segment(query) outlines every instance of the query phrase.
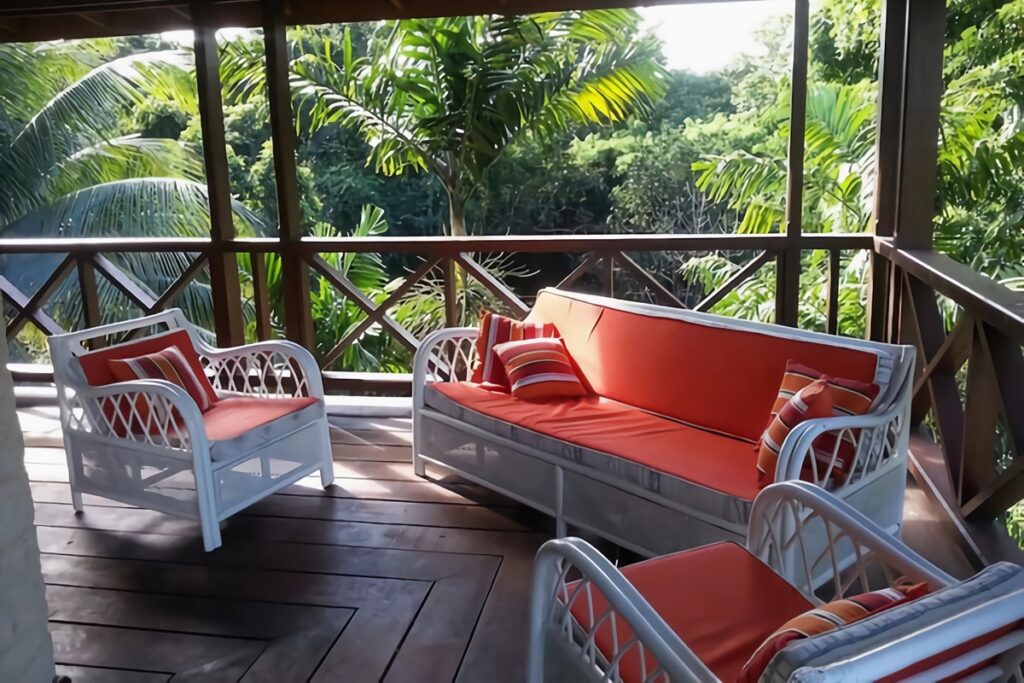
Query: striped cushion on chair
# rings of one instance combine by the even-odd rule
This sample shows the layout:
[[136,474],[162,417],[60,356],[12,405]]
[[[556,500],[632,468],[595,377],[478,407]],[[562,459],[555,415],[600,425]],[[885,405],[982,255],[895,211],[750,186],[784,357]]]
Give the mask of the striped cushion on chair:
[[810,419],[833,416],[833,408],[830,388],[826,379],[819,379],[801,388],[784,403],[775,415],[762,437],[759,445],[757,466],[758,472],[758,484],[761,489],[774,482],[778,457],[783,443],[790,432],[797,424]]
[[495,346],[506,342],[539,338],[553,338],[558,336],[555,326],[550,323],[536,323],[519,321],[489,312],[484,312],[481,317],[480,332],[476,342],[477,358],[471,379],[475,383],[489,383],[509,388],[509,380],[503,367],[494,352]]
[[789,620],[767,638],[755,651],[745,665],[738,680],[742,682],[753,682],[758,680],[775,655],[793,641],[825,633],[901,604],[914,600],[928,594],[927,583],[912,584],[906,583],[889,588],[834,601],[814,608]]
[[[792,396],[811,383],[821,379],[827,380],[832,401],[833,416],[839,417],[865,414],[869,412],[881,388],[877,384],[832,377],[790,359],[787,366],[772,412],[772,420]],[[846,431],[843,435],[843,443],[839,445],[831,477],[838,481],[842,481],[848,472],[856,453],[856,444],[852,434]],[[814,443],[820,467],[828,467],[832,460],[832,455],[836,445],[834,434],[825,434]]]
[[550,398],[582,397],[587,393],[577,375],[561,340],[556,338],[538,338],[504,343],[495,346],[494,351],[503,366],[511,385],[511,392],[514,397],[526,400],[542,400]]
[[170,381],[185,390],[196,403],[202,412],[208,411],[218,399],[207,377],[196,373],[181,350],[176,346],[170,346],[157,352],[130,358],[108,360],[111,371],[119,381],[130,381],[138,379],[158,379]]

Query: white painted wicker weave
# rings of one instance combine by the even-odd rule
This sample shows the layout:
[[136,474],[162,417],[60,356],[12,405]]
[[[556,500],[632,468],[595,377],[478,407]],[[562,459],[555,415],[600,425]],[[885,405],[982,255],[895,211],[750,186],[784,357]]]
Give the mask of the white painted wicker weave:
[[[319,469],[323,487],[333,482],[333,467],[321,376],[313,355],[298,345],[287,341],[268,341],[232,348],[210,347],[177,308],[158,314],[49,338],[74,507],[81,512],[83,492],[200,521],[205,550],[209,551],[221,546],[220,521]],[[220,442],[216,459],[211,455],[218,442],[208,440],[199,408],[183,389],[167,381],[147,379],[95,387],[87,383],[77,358],[87,352],[86,340],[162,328],[186,330],[219,397],[248,396],[265,398],[310,397],[319,401],[312,407],[260,427],[260,438]]]

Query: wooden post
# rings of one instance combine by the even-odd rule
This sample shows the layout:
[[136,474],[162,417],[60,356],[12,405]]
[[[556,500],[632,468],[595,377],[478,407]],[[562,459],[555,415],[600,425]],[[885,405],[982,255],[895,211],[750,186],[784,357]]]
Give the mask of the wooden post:
[[776,322],[794,327],[798,325],[801,261],[802,203],[806,117],[809,17],[808,0],[794,0],[794,32],[791,103],[786,205],[786,240],[779,262],[776,286]]
[[897,203],[895,209],[895,240],[898,247],[905,249],[930,249],[933,245],[933,227],[937,182],[937,158],[941,100],[944,90],[942,75],[946,5],[944,0],[907,0],[903,83],[902,116]]
[[191,7],[194,30],[194,45],[199,111],[201,122],[204,160],[211,225],[211,242],[208,258],[215,330],[219,346],[235,346],[244,343],[244,333],[239,272],[236,254],[225,250],[225,244],[235,237],[233,219],[219,70],[220,64],[216,41],[216,29],[211,16],[211,3],[200,0],[193,0]]
[[[907,0],[885,0],[883,8],[879,65],[879,90],[877,107],[875,160],[876,168],[875,200],[872,221],[874,234],[889,238],[894,234],[899,190],[899,164],[903,109],[902,95],[906,30]],[[888,325],[890,293],[898,284],[899,275],[883,256],[872,253],[866,331],[870,339],[880,341],[889,339]]]
[[315,341],[311,312],[309,269],[298,248],[302,235],[301,231],[296,164],[296,140],[289,81],[289,58],[283,0],[265,0],[263,19],[269,105],[279,217],[279,230],[284,300],[283,305],[286,337],[315,352]]

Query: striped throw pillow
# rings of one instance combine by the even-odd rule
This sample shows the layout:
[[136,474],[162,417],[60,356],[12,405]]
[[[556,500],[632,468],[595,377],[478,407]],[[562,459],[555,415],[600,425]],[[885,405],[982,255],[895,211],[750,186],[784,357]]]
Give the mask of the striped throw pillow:
[[855,622],[888,609],[924,596],[928,593],[927,583],[910,584],[904,583],[890,588],[862,594],[821,605],[789,620],[767,638],[755,651],[745,665],[738,680],[752,683],[758,680],[774,656],[793,641],[818,635]]
[[[772,412],[770,423],[790,398],[804,387],[818,380],[825,379],[828,383],[832,402],[833,416],[839,417],[867,414],[881,390],[877,384],[828,376],[812,368],[790,359],[787,366]],[[843,481],[852,464],[856,453],[856,444],[853,434],[846,432],[843,436],[843,442],[839,447],[831,477],[837,481]],[[815,448],[818,455],[819,468],[829,466],[836,443],[834,434],[824,434],[815,443]]]
[[757,465],[759,486],[763,488],[775,481],[776,467],[779,453],[786,437],[797,424],[810,419],[833,416],[833,408],[831,394],[828,382],[824,379],[819,379],[801,388],[784,403],[775,415],[762,437],[759,445]]
[[558,336],[555,326],[550,323],[535,323],[516,320],[489,312],[484,312],[481,317],[480,332],[476,342],[477,360],[470,380],[476,383],[489,383],[509,388],[510,384],[504,368],[494,352],[494,346],[507,342],[540,338],[554,338]]
[[530,401],[537,401],[553,398],[581,397],[587,393],[576,373],[562,341],[556,338],[539,338],[527,340],[506,342],[495,346],[494,351],[507,374],[514,397]]
[[157,352],[136,357],[120,359],[112,359],[108,361],[111,371],[118,381],[130,381],[140,379],[158,379],[170,381],[185,390],[196,403],[202,412],[208,411],[218,399],[206,375],[197,375],[178,346],[170,346]]

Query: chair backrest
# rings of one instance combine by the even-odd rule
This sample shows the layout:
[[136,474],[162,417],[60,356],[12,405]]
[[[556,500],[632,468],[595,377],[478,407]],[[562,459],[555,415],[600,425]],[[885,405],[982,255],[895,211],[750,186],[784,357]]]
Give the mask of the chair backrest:
[[756,440],[763,431],[788,360],[793,359],[830,375],[879,384],[882,389],[872,411],[885,411],[899,400],[909,400],[908,384],[914,357],[914,348],[835,336],[685,310],[550,289],[541,290],[529,319],[554,323],[582,373],[596,393],[633,406],[741,438]]
[[75,359],[91,351],[85,344],[90,340],[119,334],[126,335],[138,331],[150,331],[156,328],[164,327],[168,330],[184,329],[197,350],[207,347],[194,327],[189,323],[180,309],[174,308],[152,315],[64,334],[50,336],[48,339],[55,383],[59,393],[63,387],[71,387],[87,384],[80,365]]

